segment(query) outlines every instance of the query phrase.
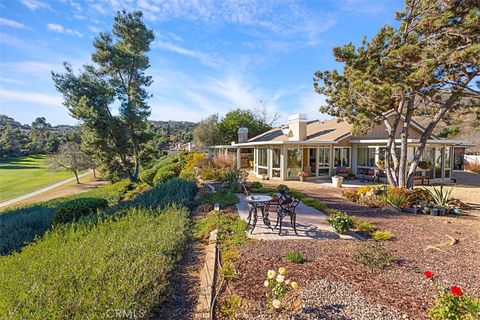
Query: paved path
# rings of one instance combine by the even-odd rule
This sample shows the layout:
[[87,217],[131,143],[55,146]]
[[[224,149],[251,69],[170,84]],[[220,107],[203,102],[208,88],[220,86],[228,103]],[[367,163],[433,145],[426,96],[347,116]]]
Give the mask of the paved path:
[[[261,218],[261,214],[259,211],[259,218],[252,235],[249,230],[247,233],[248,237],[260,240],[273,240],[312,239],[356,239],[350,235],[337,234],[334,229],[326,222],[326,215],[320,211],[301,202],[296,209],[297,215],[297,229],[298,235],[295,234],[291,226],[289,217],[286,217],[283,222],[282,229],[282,235],[278,235],[278,228],[273,230],[265,226]],[[237,209],[242,220],[248,221],[248,204],[243,194],[237,194],[241,201],[237,204]],[[276,221],[276,212],[270,212],[269,215],[273,227]]]
[[[74,177],[67,179],[49,186],[40,189],[30,193],[21,196],[4,202],[0,203],[0,208],[6,206],[10,205],[14,203],[18,202],[36,195],[43,193],[60,186],[75,180],[77,178]],[[80,178],[89,174],[91,172],[89,171],[86,172],[77,176]]]

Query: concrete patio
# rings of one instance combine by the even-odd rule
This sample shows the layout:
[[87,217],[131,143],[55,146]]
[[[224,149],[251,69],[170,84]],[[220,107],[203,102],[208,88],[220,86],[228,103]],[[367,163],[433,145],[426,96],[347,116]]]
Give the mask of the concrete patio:
[[[316,209],[306,205],[301,201],[296,209],[297,217],[297,224],[296,224],[298,235],[295,234],[288,217],[284,219],[282,227],[282,234],[278,235],[278,228],[272,230],[263,223],[260,212],[258,213],[259,217],[255,228],[252,233],[247,230],[247,237],[259,240],[267,240],[320,239],[358,239],[358,235],[352,232],[348,234],[338,234],[326,221],[326,214]],[[241,219],[248,222],[248,204],[243,194],[237,194],[240,201],[237,205],[237,209],[240,215]],[[271,222],[272,228],[276,225],[276,212],[270,211],[269,216]]]

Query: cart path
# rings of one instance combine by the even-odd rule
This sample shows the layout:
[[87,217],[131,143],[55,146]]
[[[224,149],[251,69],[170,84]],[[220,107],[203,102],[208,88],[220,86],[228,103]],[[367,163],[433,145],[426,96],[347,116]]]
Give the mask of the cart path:
[[[74,177],[67,179],[48,186],[37,190],[35,191],[7,201],[0,203],[0,208],[6,206],[10,205],[12,204],[37,195],[48,191],[65,184],[75,180],[77,178]],[[80,178],[87,175],[91,173],[90,169],[89,171],[79,175],[77,176]]]

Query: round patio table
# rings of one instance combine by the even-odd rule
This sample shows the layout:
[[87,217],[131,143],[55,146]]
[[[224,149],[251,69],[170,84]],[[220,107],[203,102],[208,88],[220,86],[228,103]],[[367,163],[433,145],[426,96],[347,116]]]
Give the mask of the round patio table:
[[251,195],[246,197],[249,207],[248,224],[250,225],[253,212],[253,222],[251,232],[252,233],[255,228],[258,217],[258,208],[261,211],[264,224],[272,230],[270,221],[268,217],[268,210],[269,202],[272,201],[272,197],[265,195]]

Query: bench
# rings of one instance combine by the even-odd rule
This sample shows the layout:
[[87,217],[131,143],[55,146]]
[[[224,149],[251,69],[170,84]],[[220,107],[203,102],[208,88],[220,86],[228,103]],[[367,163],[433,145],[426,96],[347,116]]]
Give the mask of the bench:
[[425,181],[427,181],[427,185],[430,185],[430,178],[431,180],[430,176],[415,176],[414,178],[414,182],[417,181],[421,180],[421,184],[424,185]]

